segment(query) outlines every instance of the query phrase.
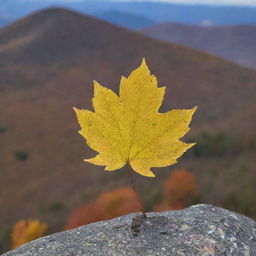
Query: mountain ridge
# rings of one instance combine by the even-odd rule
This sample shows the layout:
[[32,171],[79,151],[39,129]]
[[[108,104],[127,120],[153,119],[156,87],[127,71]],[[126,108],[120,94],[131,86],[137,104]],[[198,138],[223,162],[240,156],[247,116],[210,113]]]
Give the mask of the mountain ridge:
[[213,54],[251,68],[256,68],[256,25],[239,25],[215,27],[209,26],[200,26],[172,23],[165,23],[163,24],[157,25],[140,30],[142,33],[153,38],[168,42],[176,43],[199,50]]

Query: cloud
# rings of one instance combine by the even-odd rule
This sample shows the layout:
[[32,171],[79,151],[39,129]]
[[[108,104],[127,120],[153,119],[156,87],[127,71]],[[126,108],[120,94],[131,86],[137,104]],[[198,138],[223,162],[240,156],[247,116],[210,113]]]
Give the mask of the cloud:
[[205,27],[209,27],[213,25],[213,22],[210,20],[203,20],[200,24],[200,25]]

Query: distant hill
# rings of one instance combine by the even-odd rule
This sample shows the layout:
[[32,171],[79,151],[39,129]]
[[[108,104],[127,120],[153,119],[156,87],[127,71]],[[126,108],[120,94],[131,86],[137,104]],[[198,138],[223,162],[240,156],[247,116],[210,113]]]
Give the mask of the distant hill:
[[206,27],[172,23],[167,23],[163,24],[157,25],[140,30],[144,34],[160,40],[177,43],[186,46],[205,51],[222,57],[248,67],[256,68],[256,26],[250,25],[242,25],[222,27]]
[[[199,109],[192,124],[190,136],[195,135],[205,126],[211,127],[231,118],[255,103],[256,97],[255,89],[256,71],[241,67],[217,57],[175,44],[162,42],[128,30],[65,9],[51,8],[36,13],[0,30],[0,118],[1,134],[0,158],[1,174],[0,185],[1,189],[0,204],[0,227],[8,227],[20,218],[38,218],[49,223],[52,231],[60,230],[71,209],[80,204],[94,199],[98,193],[118,186],[127,185],[127,176],[125,171],[105,173],[102,168],[85,163],[81,160],[94,154],[87,148],[83,140],[77,133],[79,129],[72,107],[91,108],[91,98],[93,94],[92,81],[95,79],[104,85],[117,91],[121,75],[127,75],[140,64],[142,57],[145,57],[152,71],[159,79],[159,84],[168,86],[162,110],[178,107],[186,108],[198,105]],[[140,190],[148,191],[143,198],[149,202],[156,194],[156,188],[161,186],[161,178],[167,172],[159,171],[159,179],[145,181],[137,176]],[[51,205],[57,202],[64,206],[59,212],[51,211]],[[196,168],[203,175],[205,167],[199,162]],[[227,127],[230,134],[236,133],[236,127]],[[23,161],[18,153],[27,154],[27,159]],[[250,133],[243,130],[243,137]]]
[[[116,14],[113,16],[109,14],[115,12],[139,16],[159,23],[168,22],[172,22],[190,24],[202,24],[209,23],[217,26],[243,24],[256,24],[256,8],[252,7],[238,6],[225,6],[203,5],[195,5],[177,4],[158,2],[136,1],[138,2],[128,1],[113,1],[105,0],[89,1],[85,0],[77,1],[53,0],[42,1],[24,0],[20,1],[14,0],[5,0],[1,2],[0,9],[0,14],[7,15],[10,17],[10,23],[22,17],[40,9],[55,6],[70,8],[85,14],[94,15],[98,16],[99,13],[108,13],[107,18],[115,21]],[[127,27],[130,27],[129,23]]]
[[102,12],[92,15],[95,17],[100,19],[111,23],[119,26],[131,29],[140,29],[146,27],[152,26],[152,25],[156,24],[156,22],[148,18],[146,18],[142,16],[132,14],[118,11],[105,11],[107,12]]
[[6,18],[4,18],[0,16],[0,28],[9,24],[12,22],[12,19]]

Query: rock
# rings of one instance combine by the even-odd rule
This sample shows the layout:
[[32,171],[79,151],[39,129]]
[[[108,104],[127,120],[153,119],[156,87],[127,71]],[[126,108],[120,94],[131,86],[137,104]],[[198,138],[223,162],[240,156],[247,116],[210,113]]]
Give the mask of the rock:
[[216,207],[209,205],[198,205],[179,211],[169,211],[161,213],[149,213],[147,220],[137,214],[131,214],[108,221],[94,223],[80,227],[76,229],[51,235],[31,242],[15,250],[2,254],[5,256],[135,256],[139,255],[148,256],[166,256],[170,255],[179,256],[242,256],[256,256],[256,222],[244,216]]

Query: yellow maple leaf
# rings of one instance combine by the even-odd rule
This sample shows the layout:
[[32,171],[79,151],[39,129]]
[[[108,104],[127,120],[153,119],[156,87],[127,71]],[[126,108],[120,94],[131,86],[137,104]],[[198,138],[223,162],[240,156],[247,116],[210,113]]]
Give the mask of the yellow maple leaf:
[[133,170],[142,175],[150,177],[155,176],[150,169],[152,167],[164,167],[174,164],[181,155],[196,143],[185,143],[179,140],[190,130],[189,125],[193,115],[197,107],[190,109],[172,110],[165,113],[159,113],[158,111],[162,103],[165,92],[165,87],[158,87],[156,77],[151,74],[143,58],[142,64],[127,77],[129,78],[121,77],[119,97],[112,90],[105,88],[94,80],[94,94],[93,103],[94,111],[74,109],[77,115],[81,130],[78,132],[86,139],[87,143],[91,148],[99,153],[96,157],[83,160],[101,166],[106,166],[105,170],[110,171],[120,169],[128,162]]

